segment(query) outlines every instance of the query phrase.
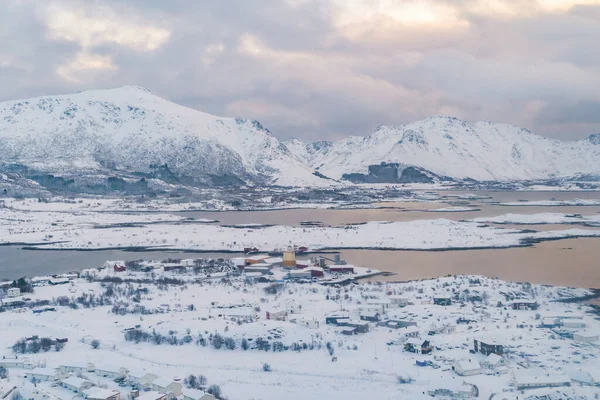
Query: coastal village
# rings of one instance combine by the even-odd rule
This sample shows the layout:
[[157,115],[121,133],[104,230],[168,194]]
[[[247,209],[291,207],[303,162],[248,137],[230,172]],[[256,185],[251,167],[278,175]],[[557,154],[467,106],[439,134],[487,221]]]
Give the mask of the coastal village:
[[[125,262],[116,260],[76,273],[1,282],[0,319],[2,358],[0,362],[0,398],[120,400],[275,398],[334,398],[337,385],[347,385],[359,399],[377,390],[378,398],[509,399],[597,399],[600,392],[600,320],[590,307],[578,301],[593,295],[589,290],[506,282],[478,276],[455,276],[403,283],[360,281],[382,272],[347,264],[338,254],[307,254],[305,248],[297,247],[264,254],[248,248],[244,256],[227,259],[202,259]],[[229,368],[234,358],[242,370]]]

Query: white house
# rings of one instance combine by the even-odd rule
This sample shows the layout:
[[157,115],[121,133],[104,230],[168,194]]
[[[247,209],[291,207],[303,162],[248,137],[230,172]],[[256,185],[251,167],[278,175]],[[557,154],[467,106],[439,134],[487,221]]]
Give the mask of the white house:
[[590,331],[580,331],[582,332],[577,332],[573,333],[573,339],[580,342],[584,342],[589,343],[598,341],[599,339],[598,333]]
[[508,364],[507,360],[503,357],[497,354],[493,353],[490,353],[485,359],[482,363],[482,367],[483,366],[490,369],[498,370],[502,368],[504,368],[508,366]]
[[147,392],[141,393],[140,396],[135,400],[167,400],[167,395],[156,391],[149,391]]
[[93,372],[95,371],[95,367],[93,363],[72,363],[68,364],[63,364],[58,367],[59,371],[63,373],[82,373]]
[[480,365],[474,361],[468,360],[461,360],[456,362],[453,368],[456,373],[461,376],[466,376],[477,375],[482,373],[482,369]]
[[586,324],[584,320],[580,319],[565,319],[560,321],[563,327],[568,328],[585,328]]
[[91,388],[83,390],[81,393],[84,398],[88,400],[120,400],[121,396],[120,392],[111,389],[95,387],[91,387]]
[[285,310],[273,310],[271,311],[267,311],[266,314],[266,319],[271,320],[282,321],[286,320],[288,312]]
[[535,368],[526,370],[522,369],[512,371],[512,380],[514,385],[518,390],[551,387],[570,386],[571,380],[567,375],[561,374],[550,374],[543,370]]
[[80,394],[83,390],[88,389],[93,386],[93,383],[87,380],[75,376],[71,376],[67,378],[60,381],[60,385],[67,389]]
[[430,396],[437,397],[435,396],[457,399],[473,398],[475,395],[475,388],[471,385],[461,380],[453,379],[438,379],[433,382],[428,389],[428,393]]
[[404,307],[409,304],[409,302],[408,298],[402,296],[392,295],[393,296],[389,296],[391,306],[398,307]]
[[51,381],[55,380],[57,376],[57,371],[53,368],[43,368],[37,367],[32,370],[28,374],[31,381],[35,380],[37,382]]
[[182,390],[183,400],[216,400],[216,398],[210,394],[204,392],[199,390],[183,388]]
[[580,370],[573,370],[568,373],[568,375],[571,379],[572,381],[581,385],[591,386],[595,386],[596,382],[594,378],[589,372]]
[[159,377],[153,373],[149,373],[145,371],[137,370],[130,370],[128,374],[128,381],[132,384],[137,385],[142,388],[150,387],[151,383]]
[[388,299],[381,298],[379,299],[372,299],[367,301],[367,305],[376,309],[382,314],[385,314],[390,307],[391,301]]
[[286,311],[290,314],[298,313],[301,312],[302,308],[303,307],[294,300],[295,299],[291,299],[286,301]]
[[119,368],[106,366],[102,366],[94,369],[95,374],[104,377],[114,379],[126,377],[129,372],[127,368],[121,367]]
[[7,297],[9,298],[13,298],[18,297],[21,295],[20,288],[9,288],[7,291]]
[[417,329],[412,329],[408,328],[402,333],[402,337],[406,339],[419,337],[420,333],[421,332]]
[[183,387],[181,383],[160,377],[152,381],[151,386],[152,390],[159,391],[159,392],[167,394],[169,398],[175,397],[181,395]]
[[51,285],[60,285],[69,283],[71,281],[67,278],[53,278],[48,281],[48,283]]

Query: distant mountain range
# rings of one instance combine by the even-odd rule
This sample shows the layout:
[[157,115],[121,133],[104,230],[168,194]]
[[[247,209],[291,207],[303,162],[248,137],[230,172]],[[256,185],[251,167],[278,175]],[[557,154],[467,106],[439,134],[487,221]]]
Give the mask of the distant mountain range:
[[380,126],[366,138],[353,136],[336,142],[323,141],[307,143],[297,140],[282,143],[258,122],[241,118],[221,118],[175,104],[138,87],[128,86],[116,89],[87,91],[69,95],[49,96],[0,103],[0,178],[14,186],[18,176],[51,190],[65,190],[102,193],[106,190],[144,191],[149,182],[159,182],[164,186],[230,186],[234,185],[325,186],[338,182],[357,183],[428,182],[444,180],[504,182],[561,178],[596,177],[600,175],[600,133],[578,141],[564,142],[535,135],[524,129],[509,125],[486,122],[471,123],[448,117],[435,117],[398,127]]
[[324,175],[334,179],[344,179],[356,182],[383,182],[448,179],[453,180],[473,180],[483,182],[498,182],[544,180],[559,178],[589,178],[600,175],[600,134],[595,134],[583,139],[569,142],[550,139],[511,125],[486,122],[467,122],[455,118],[439,116],[400,126],[380,126],[371,134],[365,137],[352,136],[335,142],[320,141],[307,143],[297,140],[286,142],[287,147],[313,169]]

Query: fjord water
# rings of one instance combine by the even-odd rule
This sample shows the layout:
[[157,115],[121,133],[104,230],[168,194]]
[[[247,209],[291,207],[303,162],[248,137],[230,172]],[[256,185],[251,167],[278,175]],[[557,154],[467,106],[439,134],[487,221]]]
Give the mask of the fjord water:
[[[398,281],[436,277],[451,274],[478,274],[515,281],[528,281],[533,283],[600,288],[600,238],[579,238],[538,243],[534,247],[501,249],[439,251],[407,251],[343,250],[342,255],[349,263],[397,273],[387,277],[380,276],[372,279]],[[223,224],[269,224],[298,225],[302,222],[313,221],[334,226],[372,221],[408,221],[422,219],[446,218],[453,220],[462,220],[506,214],[565,213],[592,215],[600,212],[600,206],[504,206],[500,204],[505,202],[547,200],[600,199],[600,193],[594,192],[470,192],[481,198],[467,201],[456,197],[464,193],[444,191],[437,193],[450,203],[459,201],[462,205],[476,208],[480,211],[456,212],[430,212],[435,209],[453,206],[447,203],[401,202],[377,204],[384,208],[339,210],[327,209],[303,209],[237,212],[184,212],[185,217],[216,219]],[[87,251],[26,251],[17,246],[0,246],[0,278],[12,279],[20,277],[58,273],[99,266],[107,260],[165,259],[170,258],[233,257],[237,254],[156,252],[129,252],[117,250]],[[503,228],[546,230],[565,229],[572,227],[568,225],[498,225]],[[575,226],[579,229],[593,229],[580,226]]]

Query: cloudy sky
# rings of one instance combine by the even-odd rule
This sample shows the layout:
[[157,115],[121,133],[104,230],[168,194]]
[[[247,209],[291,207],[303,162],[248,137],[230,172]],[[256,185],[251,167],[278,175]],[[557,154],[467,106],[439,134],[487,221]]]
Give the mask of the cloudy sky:
[[172,101],[221,116],[242,116],[259,120],[280,138],[335,139],[351,134],[365,135],[381,124],[401,124],[434,115],[450,115],[469,120],[489,120],[512,123],[550,137],[575,140],[600,130],[600,0],[133,0],[1,0],[0,7],[0,100],[5,100],[132,84],[141,85]]

